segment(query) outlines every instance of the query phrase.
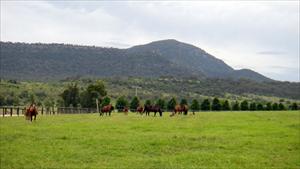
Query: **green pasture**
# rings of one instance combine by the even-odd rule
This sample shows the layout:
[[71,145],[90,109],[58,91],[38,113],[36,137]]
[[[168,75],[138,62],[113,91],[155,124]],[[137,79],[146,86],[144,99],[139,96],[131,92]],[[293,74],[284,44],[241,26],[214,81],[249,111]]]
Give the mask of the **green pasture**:
[[142,116],[131,113],[127,116],[123,114],[114,113],[111,117],[106,116],[102,117],[96,114],[38,116],[36,122],[25,121],[24,117],[0,117],[0,169],[26,168],[126,168],[130,169],[153,168],[209,168],[213,169],[220,168],[244,169],[269,168],[278,168],[295,169],[300,168],[300,111],[263,111],[261,112],[201,112],[194,115],[169,117],[169,113],[165,113],[163,117],[150,117]]

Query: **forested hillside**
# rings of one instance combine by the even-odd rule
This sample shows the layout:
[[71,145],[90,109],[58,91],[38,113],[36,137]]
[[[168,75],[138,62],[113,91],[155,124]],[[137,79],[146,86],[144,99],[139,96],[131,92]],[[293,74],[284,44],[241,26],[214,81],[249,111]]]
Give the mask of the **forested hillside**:
[[73,76],[94,77],[127,77],[131,76],[136,77],[158,77],[162,76],[185,77],[210,78],[225,78],[238,79],[242,78],[257,81],[272,81],[272,80],[258,73],[247,69],[235,70],[221,60],[209,54],[203,50],[195,46],[174,40],[162,40],[143,45],[136,46],[126,49],[108,48],[89,46],[84,46],[60,44],[43,44],[37,43],[33,44],[19,43],[1,42],[1,77],[8,79],[33,80],[45,81],[58,80]]
[[[135,96],[135,88],[138,87],[137,94],[141,100],[146,100],[148,99],[154,101],[160,98],[166,100],[168,100],[173,97],[179,99],[186,98],[189,102],[193,99],[201,100],[215,97],[227,99],[232,101],[239,100],[237,101],[244,100],[255,101],[264,103],[269,102],[284,102],[288,104],[292,102],[299,102],[300,96],[299,92],[300,87],[300,83],[280,82],[267,82],[259,83],[247,80],[239,80],[239,81],[219,79],[205,79],[205,80],[189,78],[174,78],[170,77],[152,78],[106,78],[102,79],[105,85],[107,92],[107,96],[111,98],[113,102],[122,95],[129,100]],[[70,79],[54,82],[30,82],[10,80],[9,81],[3,80],[0,83],[0,102],[5,103],[8,105],[22,105],[30,103],[34,99],[42,104],[61,103],[61,93],[71,84],[77,84],[81,92],[89,85],[99,79]]]

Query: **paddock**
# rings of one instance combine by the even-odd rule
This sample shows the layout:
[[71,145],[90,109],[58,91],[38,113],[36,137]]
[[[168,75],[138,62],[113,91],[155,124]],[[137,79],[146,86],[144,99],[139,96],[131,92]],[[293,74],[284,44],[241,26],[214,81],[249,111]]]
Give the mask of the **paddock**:
[[115,113],[111,116],[100,117],[99,114],[91,113],[49,115],[38,116],[38,120],[34,122],[25,121],[23,117],[0,118],[0,142],[1,168],[201,168],[243,168],[247,169],[260,168],[300,168],[300,130],[299,111],[241,111],[239,112],[198,112],[194,115],[169,117],[165,115],[163,117],[143,116],[133,113],[126,115],[122,113]]

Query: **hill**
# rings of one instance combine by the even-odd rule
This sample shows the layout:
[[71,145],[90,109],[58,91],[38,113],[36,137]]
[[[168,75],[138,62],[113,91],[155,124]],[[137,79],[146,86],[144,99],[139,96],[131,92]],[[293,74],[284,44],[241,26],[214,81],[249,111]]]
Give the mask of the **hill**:
[[127,77],[131,76],[138,77],[158,77],[162,76],[185,77],[210,78],[227,78],[238,79],[242,78],[257,81],[272,81],[272,80],[260,74],[250,70],[235,70],[221,60],[209,54],[203,50],[195,46],[174,40],[162,40],[143,45],[135,46],[127,49],[107,48],[91,46],[83,46],[63,44],[47,44],[35,43],[33,44],[21,43],[1,42],[1,77],[9,79],[30,80],[58,80],[73,76],[96,77]]

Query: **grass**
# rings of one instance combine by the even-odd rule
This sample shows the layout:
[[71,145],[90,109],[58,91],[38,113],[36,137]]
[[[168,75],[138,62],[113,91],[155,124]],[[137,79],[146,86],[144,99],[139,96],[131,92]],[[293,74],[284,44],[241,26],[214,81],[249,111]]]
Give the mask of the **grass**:
[[96,114],[42,116],[38,116],[37,121],[32,123],[25,121],[23,117],[10,117],[0,118],[0,141],[1,169],[12,168],[128,168],[132,169],[149,168],[248,168],[284,168],[291,169],[300,168],[300,111],[279,111],[277,112],[204,112],[194,115],[170,117],[166,114],[162,117],[148,117],[132,114],[126,116],[122,114],[115,114],[111,117],[100,117]]

